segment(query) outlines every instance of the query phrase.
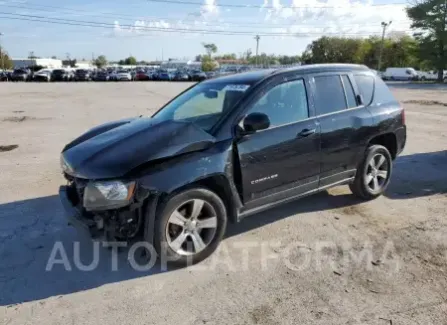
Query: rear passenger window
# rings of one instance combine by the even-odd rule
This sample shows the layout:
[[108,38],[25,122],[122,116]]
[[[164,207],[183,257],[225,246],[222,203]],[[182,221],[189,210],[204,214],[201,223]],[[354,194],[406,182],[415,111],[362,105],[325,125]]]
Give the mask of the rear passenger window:
[[340,77],[339,75],[331,75],[327,76],[319,76],[314,78],[315,82],[316,90],[316,102],[317,114],[320,115],[336,112],[347,108],[345,98],[344,92]]
[[353,75],[360,93],[362,95],[363,99],[363,103],[364,105],[368,105],[371,103],[374,89],[374,79],[372,76],[364,75]]
[[346,94],[346,96],[348,107],[349,108],[357,107],[359,105],[357,105],[355,96],[353,88],[348,76],[347,75],[343,75],[342,78],[343,83]]

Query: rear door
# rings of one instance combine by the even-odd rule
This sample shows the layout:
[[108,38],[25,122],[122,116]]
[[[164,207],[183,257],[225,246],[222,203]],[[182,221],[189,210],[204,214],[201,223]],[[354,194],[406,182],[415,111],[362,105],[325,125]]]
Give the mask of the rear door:
[[312,79],[312,85],[316,112],[321,131],[321,170],[319,187],[324,187],[353,177],[358,164],[359,153],[363,152],[371,131],[372,117],[370,113],[365,107],[365,103],[361,103],[361,98],[355,90],[355,83],[353,79],[353,75],[349,73],[328,73],[324,74],[314,75]]
[[307,94],[308,82],[301,77],[287,79],[279,75],[267,88],[258,94],[245,114],[256,112],[265,113],[269,118],[271,123],[269,128],[246,136],[238,140],[237,147],[241,169],[243,199],[247,209],[274,202],[282,196],[286,197],[291,196],[314,189],[318,186],[320,138],[317,122],[309,108],[309,103]]

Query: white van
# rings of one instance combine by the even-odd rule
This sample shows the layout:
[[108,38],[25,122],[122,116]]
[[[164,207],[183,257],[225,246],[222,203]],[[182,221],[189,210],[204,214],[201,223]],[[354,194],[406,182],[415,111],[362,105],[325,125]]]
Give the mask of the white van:
[[415,69],[407,67],[408,68],[396,68],[390,67],[392,68],[387,68],[383,76],[385,80],[402,80],[400,81],[416,80],[418,79],[418,75]]

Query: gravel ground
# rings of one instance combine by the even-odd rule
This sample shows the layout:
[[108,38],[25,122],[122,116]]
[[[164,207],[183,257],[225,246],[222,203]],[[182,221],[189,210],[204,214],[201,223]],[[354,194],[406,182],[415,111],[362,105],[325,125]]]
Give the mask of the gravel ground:
[[[89,128],[100,123],[124,117],[150,113],[188,85],[184,83],[144,83],[0,84],[0,324],[244,324],[447,324],[447,150],[447,88],[425,86],[421,89],[404,85],[393,85],[392,90],[405,107],[409,131],[406,150],[395,162],[392,182],[385,196],[371,202],[358,202],[345,187],[341,187],[247,218],[237,225],[231,225],[219,251],[203,263],[190,268],[162,270],[157,266],[148,271],[137,271],[128,263],[129,250],[122,250],[115,261],[110,250],[99,248],[99,265],[90,271],[79,270],[79,260],[88,266],[94,253],[93,244],[66,225],[57,193],[58,187],[63,181],[59,167],[59,153],[65,143]],[[67,265],[57,264],[49,271],[45,270],[55,243],[63,244]],[[117,270],[112,270],[112,262],[117,263]]]

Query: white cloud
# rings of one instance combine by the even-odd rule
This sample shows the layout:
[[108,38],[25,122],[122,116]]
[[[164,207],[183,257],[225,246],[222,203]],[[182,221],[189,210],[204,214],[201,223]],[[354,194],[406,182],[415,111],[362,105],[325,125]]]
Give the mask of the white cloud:
[[[155,19],[146,21],[142,20],[136,20],[132,26],[127,25],[122,25],[117,21],[114,22],[114,36],[141,34],[142,35],[161,35],[159,34],[170,35],[166,32],[174,33],[173,30],[176,30],[186,36],[192,36],[192,37],[203,34],[202,30],[209,31],[223,31],[229,28],[228,24],[226,24],[219,18],[220,12],[215,0],[204,0],[198,11],[187,13],[186,18],[190,17],[194,17],[194,21],[188,20],[179,20],[175,22],[167,22],[163,20],[159,20]],[[230,8],[224,11],[226,12],[230,12]],[[168,29],[165,32],[161,29]],[[187,31],[191,29],[191,33]]]
[[350,36],[358,34],[359,36],[371,34],[380,35],[382,29],[380,25],[381,21],[394,21],[387,31],[408,31],[410,23],[406,14],[404,4],[394,4],[375,6],[371,0],[365,2],[345,0],[329,0],[326,2],[315,0],[292,0],[292,5],[287,1],[287,5],[283,5],[280,0],[263,0],[261,7],[264,16],[264,20],[273,25],[289,26],[286,28],[275,28],[275,32],[287,34],[293,33],[299,36],[304,36],[317,37],[323,34],[338,34]]
[[220,15],[219,14],[219,8],[220,7],[216,6],[216,0],[204,0],[204,4],[201,6],[200,11],[202,17],[206,19]]
[[161,33],[163,29],[180,28],[181,22],[177,24],[172,24],[167,22],[163,20],[150,20],[146,21],[142,20],[137,20],[131,25],[128,24],[122,25],[117,21],[114,22],[114,35],[116,36],[133,35],[137,34],[138,35],[155,35]]

